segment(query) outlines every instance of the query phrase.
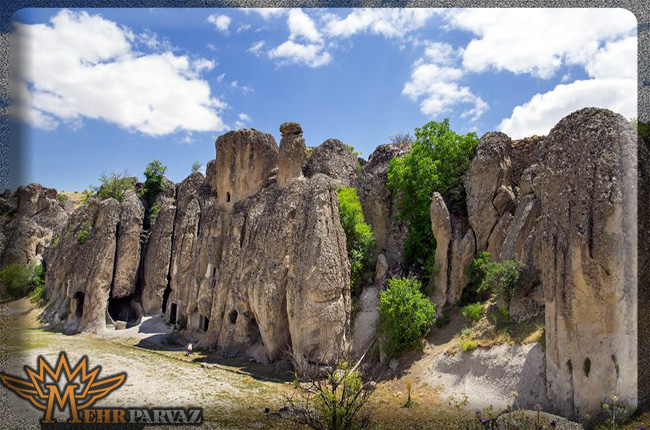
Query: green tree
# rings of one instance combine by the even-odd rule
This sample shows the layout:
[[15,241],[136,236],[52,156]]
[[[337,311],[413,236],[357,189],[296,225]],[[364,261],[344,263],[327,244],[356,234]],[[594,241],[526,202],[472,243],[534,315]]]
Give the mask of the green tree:
[[119,173],[113,171],[110,174],[102,173],[100,177],[100,184],[99,188],[91,186],[91,188],[100,199],[101,201],[109,198],[113,198],[121,202],[125,194],[129,190],[134,190],[135,182],[134,178],[130,177],[127,172]]
[[14,263],[6,266],[0,271],[0,284],[3,286],[6,293],[15,298],[21,297],[31,292],[36,288],[44,289],[44,267],[40,264],[36,264],[30,265]]
[[142,189],[141,194],[145,202],[145,206],[146,210],[145,215],[145,228],[149,228],[153,220],[151,217],[152,210],[155,205],[155,201],[159,193],[166,188],[166,183],[165,174],[167,167],[158,160],[152,160],[147,166],[144,173],[146,179]]
[[364,284],[372,278],[375,261],[374,252],[376,244],[375,238],[371,228],[364,220],[363,214],[360,202],[355,188],[341,187],[338,190],[339,212],[341,223],[346,236],[346,242],[348,254],[348,258],[351,266],[351,292],[353,297],[359,297]]
[[201,164],[199,161],[196,161],[192,163],[191,169],[191,173],[195,173],[200,171],[202,165]]
[[451,130],[449,120],[445,119],[441,122],[432,121],[415,130],[416,139],[410,152],[404,156],[391,159],[387,184],[389,189],[400,192],[402,197],[399,204],[400,217],[407,222],[408,234],[405,244],[404,254],[405,262],[408,266],[415,264],[425,269],[426,275],[423,280],[425,285],[434,270],[433,259],[435,248],[435,239],[431,230],[430,213],[431,198],[434,191],[439,192],[448,203],[452,212],[459,214],[466,212],[465,199],[465,191],[462,180],[464,174],[469,168],[478,140],[475,133],[460,135]]
[[428,334],[431,327],[435,322],[435,315],[436,309],[429,299],[421,293],[420,281],[412,278],[401,278],[397,279],[389,279],[388,288],[380,293],[380,301],[379,310],[382,329],[386,336],[386,342],[383,348],[387,354],[391,356],[421,347],[422,338]]

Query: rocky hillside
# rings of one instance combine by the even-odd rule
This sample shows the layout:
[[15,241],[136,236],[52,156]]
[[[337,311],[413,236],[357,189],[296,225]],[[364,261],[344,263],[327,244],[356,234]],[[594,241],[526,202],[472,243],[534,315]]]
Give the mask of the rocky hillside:
[[[397,217],[397,199],[386,186],[389,161],[410,151],[410,145],[380,145],[367,161],[358,159],[343,142],[330,138],[308,156],[300,124],[284,123],[279,147],[271,135],[254,130],[232,131],[216,139],[216,159],[209,162],[205,176],[195,172],[179,184],[168,183],[155,202],[159,210],[149,229],[145,230],[146,203],[133,191],[120,200],[94,201],[75,210],[58,200],[56,192],[34,184],[2,195],[2,264],[44,261],[49,304],[42,318],[62,325],[70,332],[101,331],[108,327],[138,324],[142,316],[162,313],[183,334],[226,356],[249,355],[263,362],[278,360],[287,350],[314,363],[328,362],[341,349],[360,351],[373,339],[377,325],[376,298],[387,277],[407,275],[409,270],[402,265],[406,226]],[[489,251],[492,261],[519,260],[539,273],[539,285],[527,291],[518,291],[507,305],[509,318],[519,323],[544,312],[546,323],[546,387],[553,408],[573,418],[599,409],[602,398],[615,392],[627,404],[636,404],[636,254],[635,133],[624,117],[602,109],[582,109],[561,120],[548,135],[513,141],[503,133],[487,133],[481,138],[465,180],[467,214],[455,215],[442,196],[434,192],[430,209],[431,225],[436,239],[435,262],[438,269],[431,281],[432,297],[440,312],[458,303],[469,282],[466,268],[480,251]],[[356,187],[366,220],[372,227],[377,241],[377,277],[362,295],[358,327],[374,333],[355,333],[356,325],[351,319],[350,270],[335,190],[341,185]]]

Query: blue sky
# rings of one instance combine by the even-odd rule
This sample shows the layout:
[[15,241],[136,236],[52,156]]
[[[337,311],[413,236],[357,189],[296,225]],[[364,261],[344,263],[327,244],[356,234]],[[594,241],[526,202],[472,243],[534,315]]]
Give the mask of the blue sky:
[[636,19],[623,9],[476,9],[464,10],[398,9],[94,9],[84,10],[26,9],[14,14],[15,35],[20,44],[12,46],[12,54],[20,54],[21,71],[11,79],[12,115],[22,126],[21,148],[27,159],[20,182],[37,182],[68,191],[80,191],[97,182],[100,172],[125,171],[140,178],[147,163],[156,158],[168,165],[168,177],[177,183],[186,177],[194,160],[204,164],[214,157],[214,139],[231,129],[252,127],[273,134],[279,144],[279,125],[287,120],[300,122],[308,145],[316,146],[328,138],[337,138],[353,146],[365,157],[396,133],[409,132],[431,120],[451,119],[452,128],[461,133],[501,130],[515,138],[546,133],[561,117],[583,106],[607,107],[629,117],[636,117]]

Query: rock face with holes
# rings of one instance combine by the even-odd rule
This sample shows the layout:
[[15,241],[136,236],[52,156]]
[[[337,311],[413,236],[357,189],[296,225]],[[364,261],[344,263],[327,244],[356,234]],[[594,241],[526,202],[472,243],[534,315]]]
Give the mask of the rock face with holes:
[[122,200],[119,225],[117,233],[117,242],[116,257],[113,279],[113,286],[110,297],[121,298],[135,294],[136,278],[140,264],[141,242],[140,243],[145,209],[143,204],[134,191],[128,191]]
[[541,212],[538,257],[546,304],[547,372],[549,393],[555,407],[564,414],[574,416],[597,413],[604,398],[615,393],[623,404],[635,405],[637,393],[636,270],[636,135],[630,124],[620,115],[601,109],[583,109],[566,117],[555,126],[547,137],[548,154],[545,162],[533,180],[533,187],[541,202]]
[[64,322],[66,330],[72,332],[78,331],[101,332],[105,327],[109,297],[112,283],[117,243],[117,234],[121,211],[120,204],[113,198],[98,202],[93,202],[76,210],[71,216],[65,228],[59,232],[59,240],[56,246],[49,247],[44,256],[46,263],[46,286],[48,290],[49,305],[43,317],[47,319]]
[[[233,188],[215,189],[199,175],[191,176],[179,185],[172,251],[170,293],[166,304],[167,318],[185,328],[189,335],[200,338],[200,344],[214,348],[225,356],[248,354],[274,361],[288,352],[314,362],[328,362],[347,345],[350,318],[349,269],[344,235],[338,217],[338,204],[335,181],[321,174],[306,179],[296,167],[301,165],[304,146],[299,125],[292,123],[282,125],[283,137],[279,152],[280,166],[268,165],[267,170],[253,173],[239,171],[230,182],[219,176],[230,172],[216,169],[215,184],[229,184]],[[223,147],[234,141],[244,143],[234,147],[247,152],[247,138],[256,144],[262,154],[275,154],[279,151],[273,139],[260,132],[245,131],[232,133],[228,139],[219,138],[216,143],[217,154],[228,153]],[[246,188],[237,182],[251,177],[268,178],[243,200],[236,192],[229,195],[236,201],[226,202],[230,190]],[[234,160],[241,159],[236,149],[231,155]],[[252,162],[249,168],[256,169],[257,164]]]

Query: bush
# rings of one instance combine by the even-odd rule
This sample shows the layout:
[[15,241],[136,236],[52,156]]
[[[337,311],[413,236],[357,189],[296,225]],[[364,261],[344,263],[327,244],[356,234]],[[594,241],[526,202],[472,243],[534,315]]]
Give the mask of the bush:
[[508,309],[509,303],[513,296],[516,290],[520,290],[526,292],[538,283],[537,273],[533,271],[523,262],[516,260],[508,260],[497,262],[489,262],[489,252],[483,252],[476,257],[469,268],[470,284],[468,290],[471,297],[486,298],[491,297],[495,300],[499,307],[499,311],[504,317],[508,317]]
[[402,198],[399,204],[400,217],[407,222],[408,236],[405,242],[404,255],[406,266],[415,264],[428,271],[423,285],[427,285],[433,268],[433,257],[435,249],[435,239],[431,230],[430,211],[431,198],[434,191],[439,192],[449,204],[452,212],[458,214],[466,213],[465,194],[462,178],[469,166],[478,142],[476,134],[458,135],[450,129],[449,120],[445,119],[440,123],[432,121],[415,130],[416,139],[410,152],[404,156],[392,158],[388,172],[388,187],[393,191],[400,191]]
[[380,302],[379,309],[382,330],[386,335],[385,351],[390,356],[411,350],[420,348],[422,338],[428,334],[431,327],[435,322],[435,306],[420,291],[421,286],[418,280],[406,278],[390,279],[388,283],[388,289],[380,293]]
[[44,291],[44,269],[41,264],[35,265],[28,265],[15,263],[5,266],[0,272],[0,282],[4,287],[6,293],[15,298],[22,297],[28,294],[36,288],[42,288]]
[[57,196],[57,200],[58,200],[60,204],[65,204],[68,200],[68,196],[67,196],[63,194],[58,194]]
[[145,223],[144,228],[148,230],[160,209],[159,205],[154,215],[151,214],[156,206],[156,199],[159,193],[166,188],[166,184],[165,173],[168,168],[158,160],[152,160],[147,166],[144,173],[146,179],[141,192],[141,195],[145,202]]
[[[120,173],[112,172],[108,174],[103,173],[100,177],[101,186],[98,188],[91,186],[91,190],[94,190],[96,195],[102,200],[113,198],[121,202],[125,194],[129,190],[133,190],[135,185],[133,178],[128,176],[127,172]],[[85,194],[83,198],[87,201]]]
[[201,169],[201,163],[197,161],[196,161],[192,163],[191,169],[191,173],[195,173],[200,171],[199,170]]
[[89,230],[87,229],[83,229],[77,236],[77,243],[80,245],[84,244],[87,240],[89,236]]
[[461,350],[464,352],[470,351],[477,348],[479,344],[475,341],[470,339],[462,339],[461,342]]
[[482,314],[482,302],[477,302],[475,303],[466,305],[461,311],[462,315],[470,319],[475,322],[481,318]]
[[348,258],[351,266],[351,296],[358,297],[362,291],[363,285],[371,280],[373,275],[375,261],[374,252],[376,244],[374,235],[369,225],[365,223],[360,202],[356,193],[356,188],[340,187],[337,192],[339,204],[339,213],[342,226],[346,236],[346,242],[348,254]]
[[159,202],[155,202],[151,207],[150,212],[149,210],[148,220],[149,226],[153,225],[154,222],[158,214],[162,208],[162,206]]

